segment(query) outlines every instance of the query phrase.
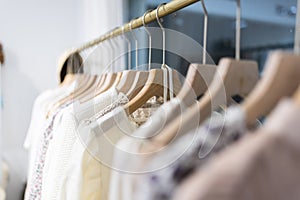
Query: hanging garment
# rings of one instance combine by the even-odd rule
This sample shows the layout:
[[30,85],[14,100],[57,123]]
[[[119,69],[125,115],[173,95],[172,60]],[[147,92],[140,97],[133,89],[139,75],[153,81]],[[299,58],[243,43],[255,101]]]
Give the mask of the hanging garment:
[[36,99],[33,107],[30,125],[28,129],[24,144],[24,148],[28,151],[29,156],[28,173],[27,180],[31,180],[33,165],[34,167],[35,157],[37,153],[37,148],[41,132],[42,132],[44,127],[47,120],[46,116],[47,116],[48,107],[51,102],[54,102],[65,96],[67,96],[73,91],[76,86],[76,80],[74,83],[68,86],[63,86],[52,90],[48,90],[39,95]]
[[176,187],[195,170],[204,165],[217,153],[244,135],[247,131],[245,123],[245,116],[243,111],[239,106],[235,106],[229,108],[225,113],[221,114],[214,112],[213,116],[199,128],[183,136],[167,146],[162,151],[158,151],[155,156],[144,163],[144,170],[150,172],[138,178],[134,190],[135,194],[133,199],[141,200],[156,199],[156,200],[171,199]]
[[139,146],[148,139],[158,134],[161,129],[173,119],[177,116],[184,112],[186,108],[183,104],[178,98],[174,98],[157,109],[157,111],[140,127],[134,132],[132,136],[128,137],[123,137],[122,140],[117,143],[117,148],[115,148],[113,156],[113,165],[115,170],[112,170],[111,175],[109,196],[109,200],[120,200],[124,199],[133,200],[133,185],[132,183],[134,175],[131,173],[137,173],[133,163],[139,160]]
[[57,109],[57,112],[55,113],[47,120],[45,128],[40,138],[40,140],[38,144],[37,145],[37,152],[35,156],[35,162],[33,168],[32,167],[31,179],[28,180],[28,186],[25,193],[25,200],[33,200],[37,199],[37,200],[41,199],[42,187],[43,172],[45,161],[46,154],[49,146],[49,143],[53,136],[54,124],[56,118],[59,113],[64,109],[71,105],[72,101],[66,103]]
[[5,200],[6,198],[6,191],[9,179],[9,167],[7,163],[3,161],[1,161],[1,165],[0,165],[1,167],[0,168],[2,176],[1,175],[0,184],[0,200]]
[[296,200],[300,199],[300,194],[299,190],[300,184],[300,175],[299,171],[300,165],[300,137],[299,133],[300,125],[299,123],[300,111],[299,107],[291,100],[285,100],[280,103],[267,120],[264,127],[258,131],[253,135],[249,135],[216,157],[207,167],[196,172],[179,187],[175,195],[175,200],[179,199],[192,200],[248,200],[267,200],[265,199],[280,200],[287,199],[292,200]]
[[[100,118],[95,117],[85,120],[79,125],[78,130],[80,137],[74,142],[73,150],[70,155],[70,159],[67,173],[63,175],[66,177],[62,187],[58,193],[57,199],[107,199],[108,197],[109,186],[111,169],[112,165],[113,152],[116,144],[121,138],[127,135],[131,135],[136,129],[141,119],[133,117],[141,115],[135,114],[128,117],[123,107],[118,107]],[[154,105],[153,110],[156,110],[159,102],[148,102],[148,105],[150,104]],[[145,112],[142,116],[144,118],[151,108],[147,107]],[[98,119],[95,121],[91,121],[94,119]],[[78,163],[82,163],[79,166]],[[151,113],[155,111],[150,111]]]
[[89,101],[82,104],[75,102],[72,106],[68,107],[71,108],[62,113],[60,118],[57,123],[57,127],[53,134],[53,139],[50,143],[45,162],[44,178],[43,179],[42,195],[43,199],[47,199],[56,198],[57,192],[61,187],[66,168],[65,167],[68,162],[70,158],[69,155],[76,140],[78,136],[77,129],[80,122],[85,119],[93,115],[109,105],[118,98],[118,92],[114,87]]
[[[115,145],[118,140],[124,135],[133,133],[137,129],[137,124],[130,119],[127,115],[123,108],[119,107],[110,113],[109,113],[96,121],[91,123],[81,123],[78,130],[80,135],[81,141],[77,140],[75,144],[74,151],[71,155],[71,159],[68,173],[66,175],[71,181],[66,180],[64,185],[66,188],[64,192],[68,195],[66,199],[107,199],[107,195],[109,188],[111,165],[111,161],[114,148],[118,148]],[[60,195],[59,199],[63,199],[64,195]],[[78,160],[81,165],[82,166],[78,166]],[[75,193],[71,191],[78,191]],[[73,169],[77,168],[77,170]]]

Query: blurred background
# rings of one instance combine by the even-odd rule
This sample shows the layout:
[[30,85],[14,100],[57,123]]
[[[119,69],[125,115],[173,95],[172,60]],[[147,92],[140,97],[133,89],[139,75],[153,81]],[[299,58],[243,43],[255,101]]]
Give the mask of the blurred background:
[[[7,188],[7,200],[14,200],[21,199],[22,194],[26,180],[27,164],[27,155],[23,147],[24,140],[29,124],[33,103],[38,94],[46,89],[56,87],[58,83],[58,71],[57,66],[58,60],[64,51],[71,47],[75,47],[97,37],[111,29],[121,25],[133,18],[142,16],[146,10],[157,7],[161,3],[169,1],[153,0],[53,0],[49,1],[41,0],[0,0],[0,42],[3,47],[5,61],[1,68],[1,156],[8,165],[9,173],[9,180]],[[296,10],[296,0],[241,0],[242,10],[242,24],[241,57],[256,60],[262,70],[268,52],[277,48],[288,49],[293,48]],[[235,16],[236,2],[229,0],[205,0],[209,16],[208,39],[208,53],[216,64],[221,57],[227,56],[234,57],[235,47]],[[178,31],[187,35],[202,44],[203,10],[199,2],[163,19],[163,25],[167,28]],[[168,53],[166,58],[168,64],[184,74],[189,63],[175,55]],[[147,63],[147,54],[140,52],[140,63]],[[159,62],[161,55],[159,51],[154,51],[153,60]],[[196,62],[199,58],[191,53],[189,57]],[[146,34],[138,38],[145,43],[147,39]],[[149,26],[158,27],[157,23],[153,22]],[[178,49],[183,45],[177,40]]]

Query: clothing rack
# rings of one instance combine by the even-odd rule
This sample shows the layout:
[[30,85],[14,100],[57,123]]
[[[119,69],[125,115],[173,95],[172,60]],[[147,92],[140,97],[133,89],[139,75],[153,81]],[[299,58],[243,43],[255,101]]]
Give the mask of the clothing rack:
[[[82,51],[98,44],[104,41],[130,31],[132,29],[130,28],[135,29],[143,26],[143,16],[140,17],[129,22],[120,27],[118,27],[110,31],[102,36],[79,47],[71,50],[71,54],[74,53],[78,53]],[[201,0],[174,0],[162,6],[161,6],[158,11],[158,16],[161,17],[168,15],[195,3]],[[145,24],[147,24],[156,20],[156,9],[145,15]]]

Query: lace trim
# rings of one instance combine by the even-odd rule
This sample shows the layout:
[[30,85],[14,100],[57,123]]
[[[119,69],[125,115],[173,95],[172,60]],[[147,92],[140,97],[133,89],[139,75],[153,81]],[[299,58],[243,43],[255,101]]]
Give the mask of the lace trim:
[[155,97],[155,96],[151,98],[140,108],[139,108],[129,116],[133,122],[134,121],[138,126],[140,126],[146,122],[151,116],[163,103],[163,98],[161,97]]
[[[151,116],[163,103],[163,98],[161,97],[153,97],[147,101],[144,105],[129,116],[130,120],[138,126],[139,126],[145,123]],[[97,120],[106,114],[110,112],[116,108],[120,106],[122,106],[128,103],[129,99],[123,94],[119,94],[119,95],[118,99],[108,106],[92,117],[83,121],[87,125],[91,124],[92,122]]]
[[85,124],[87,124],[87,125],[97,120],[106,114],[110,112],[116,108],[120,106],[122,106],[128,103],[129,101],[127,97],[123,94],[119,94],[119,95],[116,101],[115,101],[111,104],[107,106],[99,112],[92,117],[88,119],[85,120]]

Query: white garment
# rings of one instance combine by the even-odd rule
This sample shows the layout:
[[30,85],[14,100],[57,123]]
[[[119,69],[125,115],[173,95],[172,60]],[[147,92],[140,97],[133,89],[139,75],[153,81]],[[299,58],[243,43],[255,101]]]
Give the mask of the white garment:
[[[60,191],[63,186],[63,182],[66,179],[70,180],[67,174],[67,170],[66,166],[68,166],[71,152],[75,152],[72,149],[76,142],[76,140],[80,140],[77,134],[77,128],[80,121],[84,119],[88,118],[101,110],[112,103],[118,96],[118,91],[114,88],[112,88],[91,100],[82,104],[78,102],[74,103],[62,112],[56,118],[54,127],[53,138],[49,146],[46,157],[44,171],[43,175],[42,198],[46,200],[51,199],[63,200],[66,197],[57,197],[61,193]],[[80,166],[80,162],[79,160],[75,162]],[[68,191],[71,193],[74,191]]]
[[43,126],[43,124],[46,120],[46,115],[48,111],[49,105],[55,103],[60,99],[64,97],[69,95],[73,91],[76,86],[77,82],[75,80],[71,85],[67,86],[63,86],[58,88],[52,89],[45,91],[38,96],[35,100],[32,111],[31,120],[27,133],[24,143],[24,147],[25,149],[29,149],[32,145],[32,141],[36,138],[36,134],[40,134],[41,129]]
[[131,134],[136,130],[137,126],[134,122],[131,121],[122,107],[119,107],[94,122],[82,121],[78,128],[79,137],[77,137],[71,153],[66,173],[64,175],[64,183],[60,189],[59,194],[55,199],[66,200],[82,200],[107,199],[108,193],[111,168],[114,168],[112,160],[113,154],[113,150],[119,147],[115,145],[120,138]]
[[40,140],[43,131],[44,125],[47,119],[46,118],[47,113],[48,109],[48,104],[55,102],[64,97],[69,95],[74,89],[77,83],[75,80],[70,86],[65,86],[51,90],[48,90],[39,95],[36,99],[33,106],[31,120],[24,143],[24,147],[28,152],[29,155],[28,172],[27,180],[31,180],[32,171],[31,169],[33,168],[35,161],[35,157],[37,153],[37,145]]
[[4,191],[7,187],[9,179],[9,167],[7,163],[3,161],[1,163],[1,170],[2,176],[0,182],[0,188],[4,189]]
[[[139,128],[137,130],[133,135],[133,137],[125,137],[116,145],[120,148],[116,148],[114,154],[114,165],[117,170],[112,170],[110,186],[109,195],[109,200],[133,200],[133,180],[140,175],[134,175],[139,172],[134,163],[139,160],[139,147],[144,141],[146,139],[159,133],[164,126],[185,111],[186,107],[178,98],[175,98],[170,101],[162,105],[148,120],[148,121]],[[121,148],[124,151],[120,151]]]
[[6,193],[4,189],[0,187],[0,200],[5,200],[6,198]]

